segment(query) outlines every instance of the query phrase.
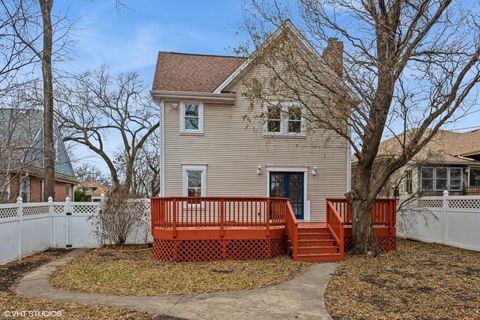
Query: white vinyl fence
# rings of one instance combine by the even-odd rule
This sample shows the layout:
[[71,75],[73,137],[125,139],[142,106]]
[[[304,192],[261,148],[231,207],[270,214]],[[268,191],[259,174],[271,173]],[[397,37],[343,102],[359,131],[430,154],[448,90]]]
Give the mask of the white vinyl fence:
[[[68,198],[63,202],[55,202],[51,201],[39,203],[22,203],[21,198],[15,204],[0,204],[0,265],[22,257],[51,248],[63,248],[96,247],[100,245],[95,233],[94,217],[98,214],[101,207],[101,202],[70,202]],[[127,241],[130,244],[138,244],[151,242],[150,221],[150,200],[146,199],[132,200],[136,208],[144,213],[142,222],[134,228]]]
[[441,243],[461,248],[480,251],[480,196],[450,196],[445,191],[444,196],[430,197],[423,197],[416,199],[400,210],[397,214],[397,232],[399,236],[426,242]]

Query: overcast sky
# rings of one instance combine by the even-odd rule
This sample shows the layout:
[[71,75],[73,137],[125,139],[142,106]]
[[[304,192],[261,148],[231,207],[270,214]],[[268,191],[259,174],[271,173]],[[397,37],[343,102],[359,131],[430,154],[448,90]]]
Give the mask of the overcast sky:
[[[125,6],[116,11],[114,0],[56,0],[53,10],[60,14],[67,14],[71,20],[75,22],[71,36],[75,42],[73,59],[61,67],[71,72],[80,72],[106,64],[113,71],[138,71],[147,85],[151,85],[158,50],[179,52],[232,55],[236,46],[246,38],[240,30],[243,21],[242,8],[243,0],[210,0],[206,1],[156,0],[122,0]],[[476,113],[468,116],[452,125],[448,128],[461,129],[480,126],[480,115]],[[106,171],[106,167],[100,159],[88,158],[85,149],[77,151],[82,159],[93,162]],[[111,150],[115,149],[115,143],[110,143]]]

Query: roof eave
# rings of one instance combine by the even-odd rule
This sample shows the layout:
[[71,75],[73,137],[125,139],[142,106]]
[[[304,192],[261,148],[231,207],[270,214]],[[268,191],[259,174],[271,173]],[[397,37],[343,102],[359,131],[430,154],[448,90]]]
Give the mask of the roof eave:
[[151,93],[152,97],[162,99],[165,101],[193,100],[200,100],[204,102],[210,103],[225,104],[229,104],[233,105],[236,99],[236,93],[220,93],[204,92],[182,91],[158,90],[152,90]]

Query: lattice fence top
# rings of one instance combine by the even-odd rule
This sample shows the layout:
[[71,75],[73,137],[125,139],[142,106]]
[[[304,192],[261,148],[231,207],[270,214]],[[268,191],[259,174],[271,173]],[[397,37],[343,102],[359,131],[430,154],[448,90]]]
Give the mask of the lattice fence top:
[[72,214],[75,215],[92,215],[97,213],[100,207],[100,203],[93,204],[87,203],[88,204],[82,203],[73,203],[71,204],[72,208]]
[[458,197],[449,197],[448,202],[448,206],[449,208],[462,209],[480,209],[480,198],[476,198]]
[[64,203],[62,204],[56,204],[53,206],[54,210],[53,208],[53,213],[57,215],[65,213],[64,212],[65,205]]
[[415,205],[426,208],[442,208],[443,206],[443,198],[440,197],[439,199],[426,199],[420,198],[416,201]]
[[45,214],[49,214],[49,207],[48,205],[40,204],[29,204],[23,206],[23,215],[26,216],[40,215]]
[[7,206],[2,206],[0,209],[0,219],[3,219],[15,217],[17,216],[17,207],[16,207],[13,205],[5,205]]

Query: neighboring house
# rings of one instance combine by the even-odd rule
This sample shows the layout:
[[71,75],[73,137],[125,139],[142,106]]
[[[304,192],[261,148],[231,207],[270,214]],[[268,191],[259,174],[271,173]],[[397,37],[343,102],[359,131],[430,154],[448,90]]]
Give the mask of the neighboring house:
[[[400,169],[392,178],[385,191],[387,195],[415,194],[424,195],[442,195],[445,189],[452,195],[480,195],[480,129],[464,133],[444,130],[440,130],[428,144],[405,166]],[[400,145],[395,138],[391,138],[381,143],[378,158],[380,159],[395,155]]]
[[[1,202],[15,202],[18,196],[21,196],[24,202],[35,202],[46,201],[43,197],[44,184],[43,179],[44,174],[43,165],[43,112],[39,110],[0,109],[0,194]],[[73,187],[76,183],[73,168],[58,128],[54,127],[56,157],[55,168],[55,201],[64,201],[67,196],[71,198]]]
[[[302,107],[294,101],[280,101],[279,110],[268,110],[268,119],[254,119],[248,126],[244,116],[259,110],[263,106],[253,105],[244,95],[243,78],[251,72],[263,72],[248,59],[239,57],[167,52],[159,52],[151,95],[161,108],[161,196],[272,196],[289,198],[298,219],[308,221],[325,221],[326,199],[343,197],[350,185],[350,152],[347,142],[332,132],[323,130],[307,130]],[[332,70],[337,74],[342,74],[342,67],[329,55],[342,56],[343,45],[333,38],[322,56],[317,56],[331,65],[325,76],[332,78]],[[310,46],[291,23],[286,23],[285,29],[300,46]]]
[[102,195],[106,196],[110,189],[106,186],[100,183],[92,181],[85,181],[87,182],[82,182],[77,184],[74,188],[74,192],[76,195],[78,191],[79,192],[83,194],[84,201],[91,202],[97,202],[101,201]]

